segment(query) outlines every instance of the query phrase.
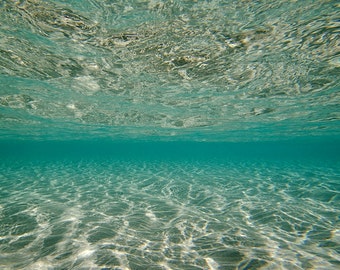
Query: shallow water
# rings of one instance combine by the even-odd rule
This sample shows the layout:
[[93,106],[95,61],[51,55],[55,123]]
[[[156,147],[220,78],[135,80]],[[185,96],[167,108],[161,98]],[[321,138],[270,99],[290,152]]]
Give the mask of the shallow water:
[[57,162],[15,162],[1,165],[1,213],[0,250],[2,267],[33,269],[78,269],[82,268],[103,269],[336,269],[339,265],[339,200],[339,188],[340,172],[338,166],[326,166],[318,164],[301,164],[297,162],[218,162],[200,161],[196,162],[154,161],[65,161]]
[[340,154],[339,1],[279,1],[215,0],[209,1],[161,0],[69,0],[2,0],[0,4],[0,269],[253,269],[340,269]]
[[232,144],[182,143],[121,143],[110,144],[92,143],[85,149],[85,142],[53,143],[29,143],[9,146],[12,151],[1,156],[0,181],[0,266],[6,269],[219,269],[337,269],[339,265],[340,163],[337,150],[325,145],[309,144],[300,148],[287,142],[280,147],[275,143]]
[[201,1],[165,1],[153,0],[105,1],[88,0],[80,1],[2,0],[0,4],[0,80],[1,88],[0,105],[1,110],[0,119],[1,136],[6,138],[35,139],[91,139],[95,138],[175,140],[239,141],[288,139],[293,137],[339,135],[339,18],[339,1],[294,1],[288,0],[244,1],[225,0]]

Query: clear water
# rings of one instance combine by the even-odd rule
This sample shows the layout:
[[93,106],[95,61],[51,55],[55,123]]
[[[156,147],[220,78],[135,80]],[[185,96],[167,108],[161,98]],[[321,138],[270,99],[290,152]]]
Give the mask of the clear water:
[[340,6],[338,1],[231,1],[130,0],[126,1],[94,0],[73,1],[1,0],[0,5],[0,269],[333,269],[340,268],[340,107],[339,52]]
[[[48,159],[37,154],[33,159],[31,154],[20,160],[9,158],[1,165],[0,184],[0,212],[1,220],[0,233],[1,267],[7,269],[206,269],[335,269],[339,267],[340,162],[335,159],[320,160],[311,158],[307,161],[294,158],[245,158],[235,152],[228,158],[207,158],[205,152],[192,158],[175,155],[166,145],[158,145],[166,154],[148,153],[147,157],[134,151],[135,145],[130,150],[134,155],[103,157],[94,151],[77,157],[65,155]],[[187,147],[185,153],[195,153],[195,149]],[[47,152],[54,151],[51,146]]]

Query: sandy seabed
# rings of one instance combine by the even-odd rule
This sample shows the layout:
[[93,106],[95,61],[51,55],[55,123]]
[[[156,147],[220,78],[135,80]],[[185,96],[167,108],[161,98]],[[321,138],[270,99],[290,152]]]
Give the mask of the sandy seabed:
[[77,161],[54,162],[18,162],[1,164],[0,175],[0,268],[5,269],[300,269],[336,269],[340,266],[339,193],[339,169],[333,167],[288,163],[272,164],[257,162],[229,162],[221,163],[205,162]]

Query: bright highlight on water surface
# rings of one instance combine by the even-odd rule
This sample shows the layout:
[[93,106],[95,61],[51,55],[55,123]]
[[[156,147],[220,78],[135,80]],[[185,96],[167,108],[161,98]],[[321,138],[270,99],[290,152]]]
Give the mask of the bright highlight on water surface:
[[333,270],[340,268],[340,106],[339,1],[289,0],[276,1],[222,0],[123,0],[1,0],[0,5],[0,269],[41,269],[184,270],[316,269]]
[[297,137],[302,136],[339,135],[339,15],[339,4],[335,1],[227,1],[105,1],[49,1],[31,0],[21,1],[5,0],[0,3],[0,36],[1,132],[5,137],[59,139],[59,134],[68,139],[97,137],[178,140],[239,141]]

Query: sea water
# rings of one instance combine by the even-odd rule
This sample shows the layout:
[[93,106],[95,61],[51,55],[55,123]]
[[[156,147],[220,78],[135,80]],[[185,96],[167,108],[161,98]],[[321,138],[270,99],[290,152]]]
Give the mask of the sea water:
[[7,269],[336,269],[339,265],[340,163],[338,158],[339,144],[309,144],[302,148],[286,142],[279,147],[274,143],[237,144],[177,143],[125,143],[66,142],[11,144],[7,142],[1,149],[11,149],[2,159],[0,178],[0,212],[1,220],[0,233],[1,267]]
[[0,4],[0,269],[290,269],[338,269],[340,265],[340,158],[339,1],[235,1],[231,0],[193,1],[128,0],[122,1],[2,0]]

